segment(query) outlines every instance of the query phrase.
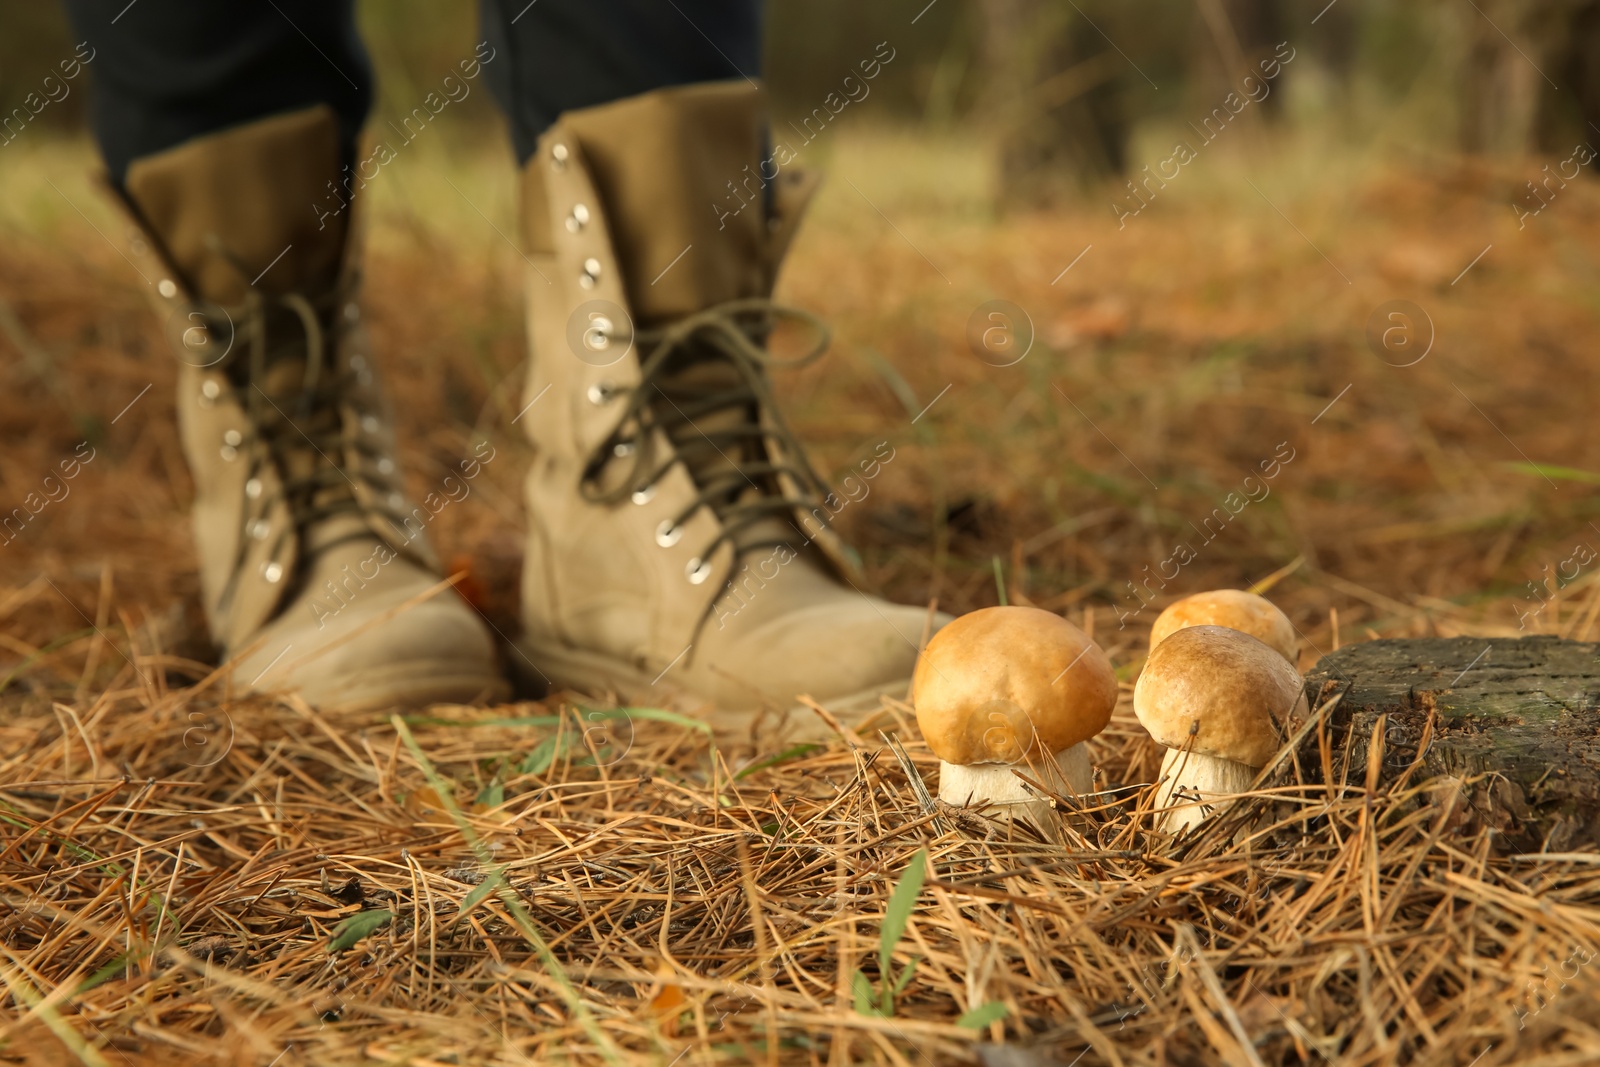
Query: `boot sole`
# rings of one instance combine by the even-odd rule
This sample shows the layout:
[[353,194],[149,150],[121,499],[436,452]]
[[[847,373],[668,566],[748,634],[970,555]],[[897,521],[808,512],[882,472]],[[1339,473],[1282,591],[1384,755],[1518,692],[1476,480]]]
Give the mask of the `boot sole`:
[[415,665],[408,669],[385,671],[379,679],[355,687],[331,689],[328,695],[306,695],[307,702],[321,709],[333,711],[374,711],[395,707],[416,708],[434,704],[467,703],[481,700],[490,703],[502,702],[510,696],[510,685],[502,678],[477,672],[444,671],[435,666]]
[[[628,663],[602,654],[557,644],[546,644],[524,637],[515,644],[548,680],[552,690],[567,689],[590,694],[613,692],[625,702],[648,705],[675,704],[703,708],[709,699],[682,689],[661,690],[658,677],[648,677]],[[878,709],[884,695],[904,696],[912,682],[909,676],[846,695],[819,701],[845,725]],[[742,707],[715,706],[705,719],[717,729],[747,728],[760,714],[777,712],[782,705],[773,702]],[[786,710],[789,716],[816,729],[784,729],[783,736],[792,741],[832,737],[832,731],[805,704],[791,703]]]

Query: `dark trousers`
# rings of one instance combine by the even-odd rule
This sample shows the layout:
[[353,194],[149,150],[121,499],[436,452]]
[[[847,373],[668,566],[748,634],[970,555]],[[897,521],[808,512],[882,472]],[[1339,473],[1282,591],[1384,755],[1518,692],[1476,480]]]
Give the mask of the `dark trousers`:
[[[354,23],[353,0],[224,0],[66,0],[77,34],[95,49],[92,126],[112,178],[120,183],[130,162],[195,137],[278,113],[327,102],[340,116],[346,158],[355,158],[355,140],[372,104],[374,73]],[[533,154],[537,138],[563,111],[601,104],[662,87],[759,75],[761,52],[761,0],[480,0],[480,38],[495,50],[495,60],[483,66],[483,75],[506,116],[519,162]]]

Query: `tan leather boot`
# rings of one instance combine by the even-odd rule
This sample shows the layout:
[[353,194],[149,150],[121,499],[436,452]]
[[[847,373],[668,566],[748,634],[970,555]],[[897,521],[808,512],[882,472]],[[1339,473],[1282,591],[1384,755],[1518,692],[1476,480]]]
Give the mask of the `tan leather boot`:
[[[827,488],[812,470],[772,400],[763,341],[780,314],[769,300],[775,275],[815,183],[789,167],[770,186],[770,208],[749,178],[762,166],[764,100],[745,83],[718,83],[663,90],[562,116],[524,169],[524,232],[530,250],[529,329],[532,354],[521,420],[536,450],[527,481],[529,535],[524,574],[525,651],[554,682],[587,691],[614,690],[632,702],[713,704],[725,713],[791,707],[802,693],[841,711],[871,703],[884,691],[903,695],[930,620],[926,610],[894,605],[862,593],[843,547],[825,525]],[[749,205],[738,211],[729,183],[743,184]]]
[[236,689],[297,692],[319,706],[357,708],[470,700],[504,691],[490,636],[475,612],[442,581],[424,531],[449,485],[416,506],[406,497],[395,462],[391,423],[359,315],[355,242],[329,183],[340,177],[336,122],[331,109],[318,107],[236,127],[134,162],[125,178],[124,200],[139,227],[130,248],[181,360],[178,406],[183,447],[196,484],[193,519],[205,604],[214,638],[229,658],[240,657],[231,677]]

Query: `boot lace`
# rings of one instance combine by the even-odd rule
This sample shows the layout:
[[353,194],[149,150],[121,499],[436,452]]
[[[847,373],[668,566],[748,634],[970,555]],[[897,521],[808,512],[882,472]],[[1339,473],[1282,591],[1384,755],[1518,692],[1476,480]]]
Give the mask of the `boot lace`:
[[[340,409],[357,383],[357,375],[330,359],[330,335],[337,337],[336,312],[349,298],[339,287],[315,299],[298,293],[270,295],[252,287],[234,336],[243,343],[242,359],[236,347],[223,362],[224,373],[247,413],[247,427],[236,447],[247,459],[246,503],[236,557],[224,598],[235,590],[251,540],[261,540],[271,531],[267,517],[279,501],[286,503],[291,522],[279,528],[268,557],[276,557],[290,537],[307,541],[314,528],[340,513],[374,518],[385,514],[362,502],[356,482],[365,482],[373,491],[366,499],[382,500],[384,485],[377,476],[383,453],[374,422],[353,435],[347,433]],[[304,361],[297,389],[264,389],[271,367],[297,357]],[[316,545],[317,550],[371,534],[372,524],[364,522],[347,534]],[[263,492],[261,475],[269,466],[277,470],[277,492]]]
[[[718,304],[657,329],[637,330],[634,337],[641,350],[640,383],[629,395],[615,430],[595,448],[587,463],[582,490],[587,500],[610,505],[649,494],[674,463],[683,463],[700,491],[679,513],[663,525],[658,536],[673,539],[697,510],[708,507],[720,521],[720,531],[690,564],[690,580],[703,581],[710,569],[708,561],[723,542],[732,543],[739,555],[757,548],[789,543],[787,537],[741,538],[742,532],[770,517],[790,517],[807,502],[785,495],[779,476],[791,476],[805,496],[826,497],[830,487],[813,469],[775,402],[769,382],[768,368],[806,366],[821,357],[830,342],[827,327],[815,315],[763,299],[743,299]],[[779,318],[791,318],[816,331],[816,341],[801,356],[782,360],[772,357],[763,346]],[[735,369],[727,384],[712,387],[681,380],[684,370],[705,369],[708,363]],[[619,458],[630,460],[619,481],[608,477],[609,488],[600,484],[600,473]],[[672,445],[670,456],[657,454],[655,429]]]

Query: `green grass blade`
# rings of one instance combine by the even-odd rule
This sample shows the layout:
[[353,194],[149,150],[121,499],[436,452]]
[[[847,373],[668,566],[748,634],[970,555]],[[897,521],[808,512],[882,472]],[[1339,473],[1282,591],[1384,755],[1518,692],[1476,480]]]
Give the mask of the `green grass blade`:
[[799,743],[775,755],[751,764],[737,772],[733,777],[736,781],[763,770],[794,759],[802,757],[822,748],[820,743]]
[[502,871],[495,871],[488,876],[476,887],[464,897],[458,911],[457,915],[463,915],[470,911],[497,889],[504,880]]
[[49,642],[31,655],[26,657],[13,668],[0,682],[0,693],[8,688],[13,681],[25,671],[45,656],[75,641],[93,635],[98,631],[93,627],[70,633]]
[[1508,462],[1500,465],[1505,469],[1518,473],[1528,474],[1556,481],[1570,481],[1593,485],[1600,484],[1600,474],[1566,466],[1526,462]]
[[1006,1017],[1007,1011],[1005,1004],[999,1001],[990,1001],[961,1015],[956,1021],[956,1026],[978,1030],[983,1028]]
[[879,964],[883,981],[887,982],[894,948],[903,935],[925,879],[927,851],[924,847],[916,852],[890,897],[880,933]]
[[613,709],[582,709],[588,714],[602,718],[634,718],[665,722],[709,734],[713,731],[709,723],[689,716],[659,708],[645,707],[621,707]]
[[548,771],[557,757],[557,739],[559,735],[552,735],[541,740],[522,760],[517,769],[520,774],[542,775]]
[[890,391],[900,403],[909,417],[917,417],[922,406],[910,384],[894,365],[876,352],[869,352],[866,356],[867,363],[884,381]]
[[892,994],[897,995],[905,989],[914,975],[920,957],[913,957],[902,971],[892,987]]
[[504,801],[504,786],[497,776],[479,793],[475,802],[493,808],[498,808]]
[[855,1012],[865,1016],[877,1016],[881,1014],[873,1002],[871,983],[863,971],[857,970],[852,983],[852,988]]
[[531,716],[464,720],[422,715],[402,716],[403,721],[410,725],[426,726],[465,727],[555,726],[562,722],[560,716]]
[[[45,1025],[56,1038],[64,1045],[87,1067],[111,1067],[108,1063],[48,1001],[47,997],[34,988],[19,963],[14,974],[12,967],[0,967],[0,979],[11,992],[13,1000],[19,1005],[26,1005]],[[17,963],[16,957],[0,945],[0,950],[12,963]]]
[[389,923],[393,918],[393,912],[388,909],[377,909],[358,913],[343,920],[335,929],[327,950],[332,953],[348,949]]

